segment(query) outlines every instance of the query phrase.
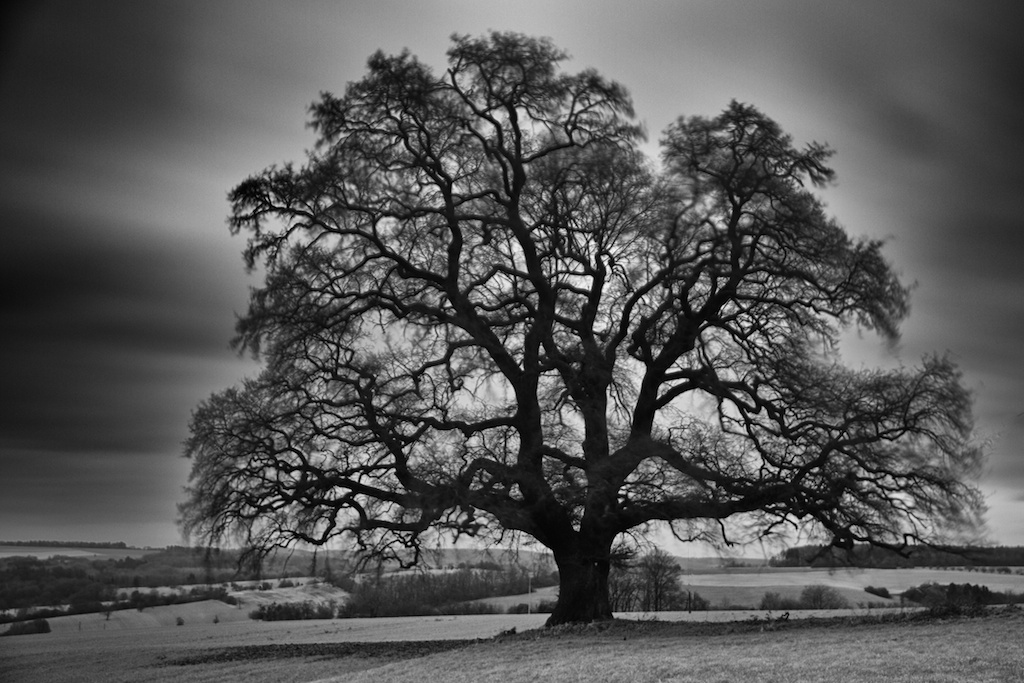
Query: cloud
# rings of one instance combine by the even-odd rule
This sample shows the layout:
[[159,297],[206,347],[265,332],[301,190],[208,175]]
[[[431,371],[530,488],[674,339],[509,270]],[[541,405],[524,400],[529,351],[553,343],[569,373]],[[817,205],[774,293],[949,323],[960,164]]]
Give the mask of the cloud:
[[131,497],[138,510],[171,510],[187,466],[175,458],[194,404],[254,368],[227,349],[235,313],[246,305],[239,241],[226,238],[226,193],[235,182],[275,161],[298,160],[313,140],[305,127],[305,108],[321,89],[340,92],[378,46],[395,53],[406,46],[431,64],[441,64],[451,31],[475,34],[494,27],[550,36],[575,56],[571,69],[593,66],[631,89],[653,138],[677,115],[714,115],[733,97],[756,104],[801,142],[816,139],[836,147],[839,187],[826,193],[831,208],[853,235],[896,236],[886,250],[908,281],[918,281],[902,350],[908,364],[930,351],[951,352],[978,393],[979,426],[999,436],[988,481],[1007,500],[1024,486],[1024,433],[1012,417],[1024,410],[1024,288],[1021,277],[1024,147],[1017,92],[1021,61],[1013,3],[997,3],[980,10],[947,0],[824,4],[799,0],[780,0],[765,6],[734,2],[649,4],[623,15],[619,3],[597,2],[581,23],[567,3],[534,3],[510,11],[468,2],[446,15],[413,3],[261,7],[259,12],[242,3],[100,3],[49,2],[21,6],[0,41],[0,87],[11,106],[0,109],[0,208],[5,222],[0,257],[0,463],[8,486],[0,492],[0,522],[12,519],[11,499],[21,491],[49,491],[87,509],[87,489],[97,491],[95,516],[110,524],[124,510],[104,481],[162,498],[160,504]]
[[182,432],[180,408],[214,359],[238,369],[228,345],[232,326],[231,311],[240,302],[238,280],[220,279],[214,262],[199,249],[167,239],[157,239],[144,227],[132,226],[147,239],[103,237],[98,226],[61,223],[66,217],[8,211],[9,245],[0,260],[0,291],[4,291],[0,312],[5,323],[0,331],[0,371],[5,380],[0,386],[0,446],[35,449],[112,450],[118,452],[153,452],[177,443]]

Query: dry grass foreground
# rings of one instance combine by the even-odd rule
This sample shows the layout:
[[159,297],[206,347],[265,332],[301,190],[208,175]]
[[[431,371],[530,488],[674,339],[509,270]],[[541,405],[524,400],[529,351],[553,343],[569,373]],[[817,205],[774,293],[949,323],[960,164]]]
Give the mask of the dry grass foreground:
[[[143,629],[136,632],[94,632],[76,641],[69,633],[54,641],[51,634],[0,639],[0,680],[12,683],[42,681],[148,681],[361,682],[576,681],[813,682],[1024,681],[1024,610],[1002,609],[983,617],[946,619],[868,617],[779,621],[693,622],[621,621],[592,626],[539,630],[535,620],[522,622],[531,629],[493,637],[491,620],[466,618],[438,623],[428,618],[396,623],[394,633],[380,633],[371,641],[345,641],[343,620],[315,626],[294,621],[265,629],[225,629],[206,638],[170,638],[183,629]],[[471,640],[426,640],[433,631],[447,637],[458,634]],[[479,639],[469,634],[476,625]]]

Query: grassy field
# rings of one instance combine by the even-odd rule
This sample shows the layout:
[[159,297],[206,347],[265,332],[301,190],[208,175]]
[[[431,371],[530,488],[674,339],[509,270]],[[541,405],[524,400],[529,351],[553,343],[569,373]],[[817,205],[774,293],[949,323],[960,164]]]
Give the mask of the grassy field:
[[[621,623],[608,631],[539,631],[548,615],[494,615],[272,622],[254,622],[247,615],[261,603],[342,600],[344,592],[306,578],[294,587],[234,591],[243,602],[238,608],[215,600],[118,612],[49,618],[52,633],[0,638],[0,681],[9,682],[248,681],[259,682],[423,681],[620,681],[885,681],[1024,681],[1024,611],[1014,610],[981,619],[919,622],[900,610],[856,609],[843,612],[795,612],[785,624],[771,624],[759,610],[618,615]],[[887,588],[894,594],[923,583],[973,583],[1024,594],[1023,575],[929,569],[869,570],[720,569],[699,567],[684,574],[682,583],[716,605],[757,605],[766,590],[795,598],[806,584],[823,584],[838,589],[853,605],[884,602],[862,590],[867,585]],[[523,602],[555,599],[558,590],[550,587],[531,594],[489,600],[505,607]],[[514,627],[516,636],[495,638]]]
[[[825,585],[834,588],[854,607],[872,605],[898,606],[900,602],[896,595],[908,589],[926,583],[936,583],[944,585],[951,583],[984,585],[995,591],[1011,591],[1024,595],[1024,574],[1003,574],[920,568],[906,569],[764,569],[727,569],[716,572],[684,575],[681,580],[687,590],[696,591],[714,607],[727,608],[738,606],[757,607],[765,593],[771,591],[785,598],[798,598],[804,587],[813,584]],[[864,591],[869,586],[888,589],[894,597],[890,601]]]
[[[1004,574],[920,568],[908,569],[828,569],[748,568],[704,569],[685,573],[681,578],[684,589],[695,591],[711,603],[712,608],[729,609],[743,606],[757,608],[766,592],[774,592],[785,598],[797,599],[805,586],[815,584],[825,585],[836,589],[854,607],[869,604],[899,606],[898,598],[889,600],[864,592],[866,587],[886,588],[894,595],[921,584],[932,582],[945,585],[951,583],[967,583],[983,585],[995,591],[1012,591],[1024,595],[1024,575],[1014,573]],[[480,600],[504,608],[526,602],[534,604],[557,598],[557,588],[553,587],[534,592],[531,596],[508,596]]]
[[[219,623],[250,622],[249,614],[263,604],[282,603],[343,601],[347,594],[343,591],[330,585],[309,579],[294,579],[299,585],[293,587],[256,590],[231,591],[231,595],[239,601],[239,605],[231,605],[213,599],[174,605],[112,611],[109,617],[102,613],[95,613],[57,617],[48,619],[52,632],[64,632],[90,630],[117,630],[169,626],[176,626],[179,618],[187,625]],[[168,587],[154,589],[161,593],[174,593],[176,589]]]
[[723,585],[757,587],[767,585],[781,585],[802,586],[810,584],[822,584],[840,588],[850,588],[862,590],[866,586],[886,587],[893,592],[900,592],[929,581],[942,584],[955,583],[968,583],[985,585],[994,590],[1014,590],[1024,592],[1024,575],[1015,573],[1002,574],[958,569],[911,568],[903,569],[865,569],[853,568],[835,569],[781,568],[742,568],[688,574],[684,574],[681,580],[685,584],[698,588],[705,585]]
[[[721,623],[674,623],[624,620],[611,626],[540,630],[544,615],[519,615],[343,620],[324,622],[224,623],[103,631],[66,632],[0,639],[0,680],[13,683],[122,682],[136,681],[210,683],[217,681],[355,683],[443,681],[449,682],[624,681],[651,683],[658,681],[833,682],[1024,681],[1024,651],[1020,646],[1024,614],[1019,608],[976,619],[887,621],[863,617],[852,620],[795,620],[772,624],[744,620]],[[516,635],[494,637],[512,626]]]
[[1024,657],[1018,645],[1024,619],[1019,611],[995,617],[951,622],[843,625],[819,624],[801,628],[795,622],[777,630],[763,630],[743,624],[709,634],[664,628],[609,629],[605,634],[570,634],[563,637],[522,638],[481,644],[412,661],[393,662],[372,670],[321,679],[321,683],[358,683],[384,680],[396,683],[441,680],[453,683],[498,681],[531,683],[538,680],[603,682],[630,681],[635,683],[676,682],[859,682],[898,683],[1024,680]]
[[[1017,574],[1001,574],[933,569],[847,569],[841,570],[744,568],[685,574],[681,579],[685,589],[695,591],[711,603],[713,609],[757,608],[766,592],[771,591],[785,598],[798,598],[804,586],[821,584],[833,587],[846,598],[851,607],[862,611],[869,606],[900,606],[899,599],[887,600],[865,592],[865,586],[885,587],[895,595],[911,587],[928,582],[982,584],[994,590],[1024,593],[1024,576]],[[205,601],[178,605],[114,611],[109,618],[99,613],[52,618],[48,620],[54,632],[133,629],[176,625],[178,617],[188,625],[222,622],[247,622],[251,611],[263,604],[271,603],[344,601],[346,593],[329,585],[306,578],[297,578],[295,587],[277,588],[277,581],[271,581],[272,589],[230,591],[241,603],[236,607],[217,601]],[[549,602],[557,599],[557,587],[546,587],[527,594],[480,599],[503,610],[518,604]],[[161,594],[189,590],[190,586],[156,588]],[[239,582],[243,587],[257,582]],[[674,618],[663,614],[661,618]]]

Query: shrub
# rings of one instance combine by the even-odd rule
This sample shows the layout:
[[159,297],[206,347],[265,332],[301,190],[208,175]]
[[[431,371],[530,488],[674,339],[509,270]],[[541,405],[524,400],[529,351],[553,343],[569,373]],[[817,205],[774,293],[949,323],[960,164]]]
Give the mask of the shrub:
[[802,609],[802,604],[798,599],[783,597],[777,592],[768,591],[764,594],[759,605],[759,610],[770,611],[785,611]]
[[10,627],[4,632],[0,634],[0,636],[8,636],[49,633],[51,630],[49,623],[44,619],[36,619],[28,621],[24,621],[12,623]]
[[704,598],[694,591],[684,591],[678,606],[680,610],[693,611],[706,611],[710,609],[710,600]]
[[334,600],[327,603],[317,603],[310,601],[305,601],[300,603],[273,603],[261,605],[249,614],[251,619],[267,621],[294,620],[325,619],[333,619],[337,611]]
[[976,614],[984,611],[986,605],[1010,603],[1015,602],[1016,596],[1011,593],[994,592],[986,586],[967,584],[957,584],[951,583],[946,586],[933,583],[928,583],[906,590],[901,597],[926,607],[934,615],[943,615]]
[[850,607],[849,603],[837,589],[824,585],[816,584],[807,586],[802,591],[800,597],[800,603],[804,609],[846,609]]
[[691,591],[684,591],[680,581],[682,570],[674,558],[663,551],[656,549],[633,561],[631,551],[624,551],[623,558],[613,566],[609,575],[609,600],[613,611],[626,612],[639,611],[646,612],[707,609],[707,601]]
[[552,613],[556,607],[557,601],[551,600],[546,600],[538,603],[533,611],[536,613]]
[[876,596],[888,599],[892,597],[888,589],[884,587],[865,586],[864,591]]

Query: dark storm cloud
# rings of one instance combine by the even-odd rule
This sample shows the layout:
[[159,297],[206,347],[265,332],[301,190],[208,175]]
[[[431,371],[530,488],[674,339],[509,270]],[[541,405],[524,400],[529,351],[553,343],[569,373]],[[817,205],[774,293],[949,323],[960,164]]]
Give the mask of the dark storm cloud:
[[996,537],[1022,539],[1020,509],[1001,502],[1024,487],[1024,426],[1016,417],[1024,408],[1024,169],[1024,132],[1019,125],[1024,115],[1019,89],[1022,61],[1014,18],[1019,11],[1009,4],[992,3],[971,12],[941,2],[920,17],[918,41],[908,40],[866,109],[864,139],[877,145],[890,167],[882,171],[891,188],[887,193],[889,204],[907,223],[891,228],[898,236],[899,264],[917,284],[904,336],[907,361],[931,351],[950,354],[965,372],[964,381],[974,392],[979,438],[988,439],[990,456],[981,490],[993,493],[990,526]]
[[[630,88],[653,140],[678,115],[715,115],[734,97],[762,108],[801,142],[815,139],[835,146],[839,186],[825,194],[831,209],[852,234],[892,238],[886,252],[915,289],[900,354],[909,365],[928,352],[949,352],[965,371],[965,382],[976,391],[980,432],[998,437],[988,482],[1007,501],[1024,495],[1024,299],[1024,174],[1017,4],[913,0],[823,4],[814,1],[641,3],[624,13],[621,3],[595,0],[583,19],[572,3],[550,0],[502,5],[454,0],[437,3],[275,3],[105,0],[24,3],[0,20],[0,216],[3,220],[0,256],[0,538],[22,528],[111,525],[130,509],[133,523],[169,528],[189,465],[178,457],[189,413],[198,401],[254,369],[227,349],[235,312],[244,308],[246,283],[239,254],[243,242],[225,235],[226,192],[247,175],[278,161],[298,161],[313,139],[304,128],[307,107],[321,89],[340,93],[377,47],[395,53],[404,48],[440,67],[452,31],[476,34],[494,28],[548,36],[575,56],[570,69],[593,67]],[[54,515],[46,520],[21,513],[44,496]],[[164,533],[160,539],[127,538],[139,543],[175,542]],[[1024,543],[1024,529],[1009,526],[1010,538]]]
[[[213,357],[230,366],[231,311],[244,303],[239,258],[217,253],[203,233],[222,227],[222,217],[210,211],[207,225],[194,225],[196,209],[208,204],[224,210],[224,187],[200,188],[195,181],[210,170],[199,165],[197,151],[210,133],[201,123],[202,108],[188,92],[185,67],[194,30],[189,3],[40,3],[22,11],[0,68],[0,93],[17,105],[0,111],[0,164],[5,243],[0,256],[2,383],[0,387],[0,448],[22,452],[111,453],[140,454],[177,450],[189,409]],[[216,205],[198,191],[214,192]]]
[[1,256],[0,291],[4,291],[0,314],[5,322],[0,333],[0,369],[5,380],[0,387],[0,446],[25,449],[132,452],[155,452],[179,442],[182,429],[170,423],[167,415],[202,370],[203,357],[226,356],[231,327],[223,284],[209,276],[211,262],[170,241],[109,240],[83,237],[96,232],[95,226],[55,225],[59,219],[42,215],[14,217],[8,212],[8,225],[24,234],[18,247]]
[[97,529],[115,519],[162,529],[159,540],[128,534],[129,543],[173,542],[174,507],[188,467],[179,457],[190,410],[211,392],[225,387],[253,369],[229,349],[234,311],[244,308],[246,283],[239,254],[241,242],[228,239],[224,221],[228,183],[244,176],[231,165],[237,155],[220,144],[250,127],[265,113],[239,114],[247,106],[229,93],[236,82],[229,67],[221,89],[203,66],[209,51],[195,3],[57,3],[26,5],[8,28],[0,73],[0,205],[4,235],[0,255],[0,538],[61,536],[60,529]]
[[114,2],[83,3],[41,2],[21,14],[0,68],[0,88],[9,96],[17,99],[20,105],[4,112],[4,119],[47,135],[43,137],[21,139],[19,162],[32,163],[40,146],[72,145],[66,151],[69,156],[88,151],[92,142],[107,143],[113,138],[138,142],[150,134],[155,124],[164,130],[189,125],[178,116],[184,101],[178,59],[188,51],[189,3],[152,2],[148,3]]

